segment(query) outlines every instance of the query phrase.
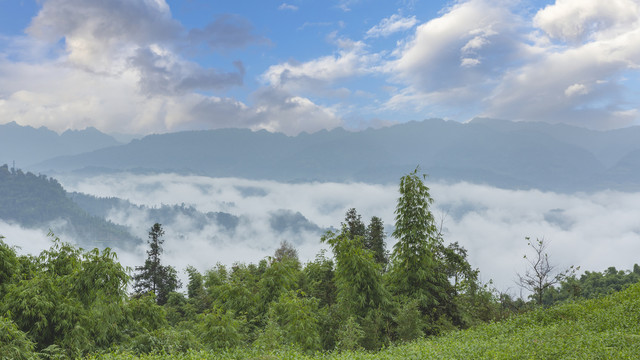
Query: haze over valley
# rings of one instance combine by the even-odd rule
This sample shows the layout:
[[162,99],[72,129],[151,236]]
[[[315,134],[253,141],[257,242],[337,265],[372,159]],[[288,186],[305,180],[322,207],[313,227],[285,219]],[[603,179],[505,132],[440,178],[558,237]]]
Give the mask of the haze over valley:
[[[108,143],[101,149],[76,150],[79,154],[44,160],[52,145],[43,140],[40,152],[33,151],[33,171],[47,168],[67,192],[67,197],[90,215],[124,228],[132,236],[124,243],[105,241],[104,234],[83,232],[55,221],[36,227],[3,219],[0,231],[10,242],[33,254],[48,246],[47,229],[56,229],[56,235],[84,246],[114,246],[124,264],[133,267],[144,259],[148,227],[159,221],[166,229],[166,261],[182,270],[190,264],[203,271],[216,263],[255,262],[271,254],[285,240],[296,246],[303,260],[312,260],[323,247],[319,240],[324,231],[339,228],[347,209],[356,208],[366,221],[375,215],[383,219],[388,236],[393,230],[398,178],[421,164],[435,200],[433,210],[448,242],[458,242],[467,249],[472,265],[480,269],[483,281],[493,280],[498,290],[518,292],[513,275],[522,269],[527,236],[550,240],[552,260],[560,265],[580,265],[583,269],[600,270],[611,265],[628,269],[638,260],[633,256],[640,250],[637,202],[640,194],[631,190],[639,185],[634,171],[619,171],[637,149],[636,130],[599,132],[564,126],[479,119],[468,124],[430,120],[357,133],[342,130],[292,137],[276,134],[231,130],[154,135],[125,144]],[[27,136],[20,139],[23,144],[36,143]],[[473,141],[490,135],[495,141]],[[407,152],[409,160],[393,162]],[[530,179],[516,176],[524,174],[540,174]],[[469,159],[486,159],[483,166]],[[389,250],[396,240],[387,237]]]

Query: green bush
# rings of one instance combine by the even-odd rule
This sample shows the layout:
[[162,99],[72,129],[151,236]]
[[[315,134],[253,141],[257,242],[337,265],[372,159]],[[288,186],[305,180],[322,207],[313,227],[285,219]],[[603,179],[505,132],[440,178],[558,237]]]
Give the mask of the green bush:
[[0,360],[23,360],[38,359],[34,351],[34,343],[30,341],[26,334],[18,329],[15,323],[6,317],[0,317]]

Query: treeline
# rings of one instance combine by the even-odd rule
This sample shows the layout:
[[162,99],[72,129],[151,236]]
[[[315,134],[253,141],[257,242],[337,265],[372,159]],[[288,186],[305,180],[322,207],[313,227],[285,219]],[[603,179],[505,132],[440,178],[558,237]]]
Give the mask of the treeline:
[[618,270],[614,267],[610,267],[602,272],[592,271],[587,271],[579,277],[575,276],[570,277],[561,282],[559,286],[551,288],[543,294],[543,305],[550,306],[559,303],[579,299],[591,299],[599,297],[624,290],[633,284],[640,282],[640,265],[634,263],[633,270]]
[[[16,359],[70,357],[106,352],[179,354],[192,350],[220,351],[224,349],[249,347],[266,351],[289,349],[310,353],[321,351],[377,350],[388,345],[501,319],[533,307],[533,303],[495,292],[479,282],[477,270],[468,263],[466,250],[457,244],[446,244],[429,208],[433,201],[423,179],[416,171],[401,178],[393,235],[397,242],[390,253],[386,251],[384,224],[376,216],[366,225],[355,209],[348,211],[339,231],[328,232],[320,239],[331,248],[332,256],[321,251],[314,260],[303,264],[291,244],[283,243],[273,255],[255,264],[216,265],[203,273],[189,266],[185,293],[177,292],[180,286],[175,268],[161,263],[164,232],[160,224],[154,224],[149,231],[147,261],[136,268],[133,277],[122,267],[109,249],[85,251],[54,239],[52,248],[35,257],[17,255],[15,250],[0,241],[0,328],[8,330],[0,334],[0,352]],[[134,294],[126,294],[132,279]],[[574,297],[587,294],[582,291],[572,293]],[[557,291],[563,293],[564,281]]]
[[133,211],[144,211],[148,213],[148,217],[153,219],[161,224],[173,223],[177,217],[186,217],[190,219],[190,226],[195,229],[200,230],[204,229],[208,224],[215,224],[226,230],[231,231],[236,229],[240,221],[239,217],[228,213],[220,212],[208,212],[204,213],[199,211],[194,207],[186,204],[174,205],[168,205],[164,204],[159,207],[150,207],[134,204],[129,201],[114,197],[98,197],[82,193],[72,192],[66,195],[76,204],[92,216],[100,218],[106,218],[114,211],[125,213],[129,213]]

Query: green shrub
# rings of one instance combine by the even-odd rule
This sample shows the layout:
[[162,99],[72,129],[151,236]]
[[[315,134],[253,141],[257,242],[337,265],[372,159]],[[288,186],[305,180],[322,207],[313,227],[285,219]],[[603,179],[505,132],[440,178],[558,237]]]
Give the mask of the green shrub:
[[34,352],[34,344],[30,341],[25,333],[19,330],[15,323],[6,317],[0,317],[0,360],[24,360],[37,359],[36,355]]

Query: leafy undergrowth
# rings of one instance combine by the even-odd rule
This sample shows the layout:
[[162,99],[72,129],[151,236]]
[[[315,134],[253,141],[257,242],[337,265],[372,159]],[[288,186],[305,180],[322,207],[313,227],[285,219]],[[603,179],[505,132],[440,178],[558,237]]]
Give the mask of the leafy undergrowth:
[[169,355],[157,354],[138,356],[125,353],[94,355],[88,359],[103,359],[114,360],[129,359],[152,360],[179,359],[185,360],[208,359],[359,359],[629,359],[640,359],[640,284],[636,284],[623,291],[598,299],[565,304],[546,309],[540,309],[497,323],[482,325],[469,330],[452,332],[440,337],[421,340],[387,348],[377,352],[366,352],[362,351],[308,355],[289,349],[271,350],[241,349],[224,352],[190,352],[180,355]]

